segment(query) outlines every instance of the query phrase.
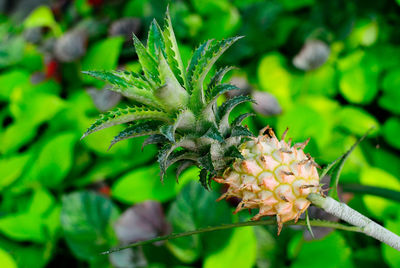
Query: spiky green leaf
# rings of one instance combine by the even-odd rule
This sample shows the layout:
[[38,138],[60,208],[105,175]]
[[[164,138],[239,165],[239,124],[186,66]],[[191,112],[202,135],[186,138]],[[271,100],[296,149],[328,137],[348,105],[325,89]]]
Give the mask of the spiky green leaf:
[[173,142],[175,142],[175,133],[177,129],[182,130],[192,130],[195,126],[196,123],[195,118],[193,114],[190,110],[180,110],[173,121],[173,124],[167,125],[162,126],[160,129],[161,134],[162,134],[169,140]]
[[137,122],[133,124],[119,133],[111,142],[109,149],[115,144],[118,142],[123,140],[141,136],[157,134],[159,131],[158,129],[163,122],[161,121],[144,121],[142,122]]
[[164,40],[165,45],[164,50],[165,48],[166,59],[176,78],[179,82],[184,88],[188,88],[187,82],[184,73],[184,68],[183,64],[177,44],[170,17],[168,10],[167,11],[164,22],[164,28],[162,33]]
[[149,54],[144,46],[141,42],[136,36],[137,35],[133,34],[133,38],[135,49],[137,54],[143,71],[145,75],[149,80],[153,82],[154,85],[159,85],[160,81],[158,69],[157,67],[158,65],[155,59]]
[[160,174],[161,180],[163,180],[165,173],[167,169],[171,164],[169,160],[170,155],[177,149],[182,147],[190,152],[191,151],[196,150],[196,143],[193,139],[192,137],[185,136],[181,138],[177,142],[173,143],[169,143],[165,144],[161,150],[159,152],[158,157],[158,161],[160,165],[160,170],[161,170]]
[[226,157],[234,159],[238,158],[239,159],[244,159],[243,155],[240,152],[236,146],[232,146],[230,147],[229,147],[227,151],[225,153],[225,157]]
[[188,90],[189,90],[190,95],[192,93],[193,87],[192,88],[194,73],[196,67],[199,63],[200,59],[204,56],[208,48],[212,41],[213,40],[208,40],[199,45],[199,47],[195,49],[191,58],[188,65],[186,75],[189,86]]
[[100,79],[109,83],[114,86],[110,89],[127,97],[133,99],[138,102],[149,106],[156,107],[162,107],[162,104],[156,99],[152,93],[152,88],[149,82],[143,76],[136,74],[132,72],[112,71],[84,71],[83,73],[87,74],[98,79]]
[[151,144],[163,144],[169,141],[163,135],[159,134],[155,134],[150,136],[143,142],[142,147],[142,151],[144,147]]
[[207,170],[203,168],[203,170],[202,168],[199,174],[199,181],[204,188],[208,190],[209,190],[208,170],[207,172]]
[[208,130],[203,136],[204,137],[210,138],[219,142],[223,142],[224,140],[223,136],[221,134],[215,126],[211,126]]
[[[186,167],[186,168],[193,165],[196,165],[199,155],[196,153],[191,152],[187,150],[181,150],[179,151],[175,151],[170,154],[165,164],[165,168],[166,170],[171,166],[176,163],[181,161],[190,163],[190,165]],[[179,173],[179,174],[183,171],[182,169]],[[177,180],[178,178],[180,176],[177,176]],[[177,170],[177,175],[178,173],[178,171]]]
[[135,106],[133,107],[128,107],[124,109],[118,108],[114,110],[107,113],[101,115],[101,117],[92,124],[84,134],[81,139],[92,133],[108,127],[137,120],[146,119],[154,120],[158,120],[168,122],[170,121],[169,115],[163,111],[153,108],[141,107]]
[[205,169],[209,172],[213,174],[216,172],[212,161],[211,154],[209,151],[208,153],[199,158],[199,160],[198,160],[201,167]]
[[139,74],[133,72],[125,71],[83,71],[83,73],[90,75],[95,78],[100,79],[109,83],[117,87],[126,88],[134,87],[140,89],[152,91],[152,86],[145,77]]
[[209,102],[215,101],[218,97],[227,92],[233,90],[238,90],[239,88],[233,85],[229,84],[221,84],[212,88],[210,92],[206,92],[208,93],[206,97],[207,101],[211,101]]
[[226,116],[238,105],[245,102],[256,102],[251,98],[252,97],[240,95],[242,96],[236,96],[228,100],[221,105],[218,109],[218,113],[220,118],[222,118]]
[[237,96],[230,99],[223,103],[218,109],[218,118],[220,118],[219,129],[222,134],[225,135],[228,131],[230,127],[229,124],[229,115],[232,110],[238,105],[245,102],[254,102],[254,101],[251,97],[240,95],[242,96]]
[[167,143],[160,149],[158,154],[157,159],[159,163],[160,167],[160,180],[163,181],[166,171],[167,167],[167,163],[169,155],[170,155],[175,148],[174,148],[172,143]]
[[174,131],[175,130],[173,125],[162,125],[159,130],[161,134],[165,136],[169,141],[174,142],[175,142]]
[[233,120],[231,125],[233,126],[237,126],[241,124],[243,120],[247,118],[248,117],[255,116],[255,114],[253,113],[247,113],[240,115],[236,118]]
[[184,171],[190,167],[196,165],[196,162],[191,160],[185,160],[181,161],[178,165],[178,166],[176,170],[176,178],[178,179],[182,173]]
[[150,28],[148,34],[147,45],[147,49],[150,55],[155,59],[158,57],[156,52],[160,50],[163,51],[165,50],[165,45],[163,41],[163,37],[161,28],[160,27],[155,19],[154,18],[150,26]]
[[155,92],[155,96],[157,97],[159,101],[163,103],[166,108],[170,111],[176,111],[185,107],[186,109],[189,98],[189,96],[185,89],[182,87],[174,75],[170,67],[166,61],[162,53],[159,53],[159,70],[162,86],[158,88]]
[[182,131],[186,131],[193,130],[196,125],[196,119],[192,111],[188,109],[184,110],[181,110],[176,117],[175,122],[175,130]]
[[131,86],[126,79],[124,79],[118,75],[117,75],[115,71],[82,71],[82,73],[89,75],[93,77],[107,82],[110,83],[110,84],[118,87],[127,88]]
[[195,110],[198,110],[205,104],[203,85],[204,80],[211,68],[221,55],[234,43],[242,37],[234,37],[230,38],[224,39],[220,41],[212,42],[203,57],[200,58],[197,65],[196,65],[191,78],[192,86],[192,92],[190,102],[191,107],[194,107]]
[[229,136],[234,137],[254,137],[254,134],[249,130],[245,127],[243,126],[238,125],[240,126],[235,126],[232,128],[231,135]]
[[220,84],[222,80],[226,73],[235,68],[236,67],[231,66],[227,66],[218,70],[211,79],[209,85],[208,83],[207,90],[206,94],[207,96],[207,92],[211,92],[213,88]]

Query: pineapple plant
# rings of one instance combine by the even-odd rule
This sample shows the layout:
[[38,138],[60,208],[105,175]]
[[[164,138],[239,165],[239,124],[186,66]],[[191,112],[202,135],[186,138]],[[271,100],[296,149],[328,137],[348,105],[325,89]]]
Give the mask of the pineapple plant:
[[155,20],[151,23],[146,46],[141,43],[137,37],[133,36],[134,44],[143,72],[142,74],[124,71],[88,71],[84,73],[99,79],[103,79],[112,85],[114,90],[133,100],[139,104],[122,109],[118,108],[103,115],[84,133],[83,138],[96,131],[119,124],[127,123],[131,124],[112,140],[110,147],[119,141],[145,135],[149,136],[143,144],[158,144],[161,148],[158,155],[162,180],[168,167],[177,163],[177,178],[184,169],[194,165],[200,167],[200,181],[205,188],[209,188],[211,180],[228,185],[228,190],[220,198],[238,197],[242,200],[237,207],[236,211],[255,208],[260,210],[253,220],[266,216],[276,215],[280,232],[284,222],[299,218],[311,203],[306,198],[309,193],[319,192],[319,179],[315,164],[311,157],[302,151],[307,142],[291,146],[291,142],[279,141],[270,127],[260,130],[260,134],[257,138],[245,127],[241,125],[242,121],[251,114],[242,114],[230,123],[229,114],[239,104],[253,101],[249,96],[237,96],[217,105],[217,99],[224,93],[239,88],[221,82],[224,76],[233,67],[225,67],[216,71],[207,84],[205,82],[206,77],[217,60],[225,51],[241,37],[233,37],[218,41],[210,40],[203,43],[194,51],[186,70],[181,59],[168,11],[162,29]]
[[264,216],[276,216],[279,234],[284,223],[293,220],[297,221],[311,203],[340,218],[356,226],[358,231],[367,234],[400,250],[400,238],[391,232],[342,203],[320,194],[320,185],[317,165],[309,154],[305,154],[303,150],[309,141],[292,145],[291,140],[285,141],[286,130],[280,141],[268,126],[261,130],[257,137],[242,124],[243,120],[253,114],[248,113],[240,115],[231,121],[229,117],[232,110],[241,103],[254,102],[249,96],[235,96],[219,105],[217,101],[222,94],[239,88],[222,82],[224,75],[233,68],[229,66],[219,69],[206,81],[208,74],[219,57],[242,36],[218,40],[209,40],[196,47],[185,69],[180,55],[169,15],[167,11],[162,29],[154,19],[150,26],[146,46],[133,34],[134,45],[143,73],[123,71],[88,71],[84,73],[112,84],[113,90],[133,100],[137,104],[124,108],[119,108],[104,114],[89,127],[82,138],[92,133],[116,125],[126,123],[130,124],[112,140],[110,147],[119,141],[141,136],[149,136],[142,145],[155,144],[159,146],[158,160],[160,167],[160,176],[162,181],[168,168],[177,163],[177,179],[182,171],[191,166],[197,166],[200,170],[200,183],[208,189],[212,180],[227,185],[227,190],[219,199],[237,197],[241,199],[234,213],[244,209],[259,209],[253,220],[257,220]]
[[86,71],[87,74],[106,81],[113,85],[113,89],[138,103],[137,105],[108,112],[90,126],[83,137],[102,129],[118,124],[127,123],[131,124],[111,141],[111,146],[122,140],[145,135],[150,135],[143,144],[158,144],[161,148],[158,157],[162,180],[168,167],[177,163],[177,177],[185,169],[193,165],[200,167],[200,182],[208,189],[212,180],[230,186],[220,198],[238,197],[242,199],[236,210],[257,208],[260,212],[252,219],[257,219],[266,215],[276,215],[280,230],[284,222],[298,218],[306,210],[310,203],[306,198],[309,192],[319,192],[319,179],[314,162],[309,155],[304,154],[303,149],[306,143],[292,145],[283,140],[279,141],[272,130],[268,127],[260,131],[260,136],[256,137],[245,127],[241,125],[242,121],[252,114],[244,114],[229,122],[229,114],[239,104],[253,101],[249,96],[236,96],[218,106],[217,98],[226,92],[239,88],[221,82],[224,76],[233,67],[225,67],[217,71],[206,85],[205,78],[216,61],[225,51],[241,37],[228,38],[220,41],[209,40],[201,44],[194,52],[186,69],[184,69],[168,12],[162,29],[154,19],[148,34],[147,46],[143,45],[136,36],[133,36],[135,49],[144,74],[122,71]]

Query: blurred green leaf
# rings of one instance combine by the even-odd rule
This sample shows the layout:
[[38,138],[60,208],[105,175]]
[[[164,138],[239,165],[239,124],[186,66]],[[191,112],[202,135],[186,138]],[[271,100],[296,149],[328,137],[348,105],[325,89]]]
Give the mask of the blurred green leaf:
[[29,154],[21,154],[14,156],[0,159],[0,191],[1,191],[6,187],[13,183],[22,173],[25,167],[25,166],[31,157],[31,155]]
[[293,84],[293,88],[298,88],[299,92],[298,94],[302,95],[309,94],[317,94],[329,96],[333,96],[337,93],[336,76],[336,70],[332,66],[328,64],[324,64],[324,65],[316,69],[300,75],[294,78]]
[[374,127],[370,135],[376,134],[379,130],[379,124],[377,120],[371,115],[362,109],[354,106],[345,106],[340,110],[338,124],[341,128],[342,127],[351,133],[361,136],[365,133],[371,128]]
[[[112,37],[98,42],[91,46],[82,61],[82,65],[81,67],[83,71],[98,70],[114,70],[117,66],[119,57],[124,39],[123,37]],[[98,87],[102,87],[105,83],[87,75],[82,74],[82,78],[85,83],[96,85]]]
[[[223,11],[217,12],[209,13],[210,18],[204,21],[202,29],[203,31],[203,39],[209,39],[211,38],[220,39],[229,37],[235,34],[236,31],[240,25],[241,21],[240,15],[237,9],[232,6],[228,5],[223,7]],[[220,3],[224,1],[212,1],[215,3]]]
[[[400,191],[400,182],[397,178],[381,169],[377,168],[364,168],[361,172],[360,180],[361,184],[369,186],[374,186],[378,187],[392,189],[390,190]],[[388,200],[384,198],[375,196],[365,195],[363,198],[364,203],[370,213],[379,219],[385,219],[385,216],[389,213],[397,213],[400,208],[400,204],[393,201]]]
[[341,72],[340,85],[340,89],[343,96],[350,102],[363,104],[371,102],[375,96],[378,90],[377,83],[377,74],[371,73],[367,70],[361,67],[354,67],[354,68]]
[[31,176],[39,181],[44,185],[48,187],[55,187],[60,186],[61,182],[66,176],[71,168],[73,157],[73,150],[75,142],[78,140],[78,136],[75,133],[67,132],[54,137],[47,142],[41,150],[33,167],[32,171]]
[[291,11],[295,10],[309,6],[311,6],[313,5],[315,1],[313,0],[280,0],[280,1],[286,9]]
[[287,71],[285,66],[286,62],[285,58],[280,54],[275,52],[265,55],[261,60],[259,64],[257,73],[259,82],[262,90],[266,91],[274,95],[278,100],[280,104],[283,108],[289,107],[291,103],[290,86],[292,78],[289,72]]
[[[322,114],[311,107],[307,104],[300,103],[287,110],[279,119],[277,126],[277,131],[278,135],[282,134],[286,128],[289,128],[289,136],[294,138],[294,142],[301,142],[311,137],[311,142],[309,146],[312,146],[315,141],[319,145],[317,146],[322,146],[328,142],[331,138],[332,122],[329,122],[329,119],[324,117]],[[307,146],[308,150],[312,147],[308,147]]]
[[41,6],[39,7],[38,7],[26,18],[24,22],[24,26],[27,28],[42,27],[49,27],[53,32],[55,36],[59,36],[62,34],[62,30],[58,24],[55,20],[51,9],[47,6]]
[[123,16],[126,17],[145,17],[152,16],[153,14],[153,7],[151,2],[147,0],[128,0],[123,9]]
[[64,196],[62,202],[61,219],[61,223],[68,246],[77,257],[84,260],[91,261],[101,257],[100,253],[111,247],[116,241],[115,235],[111,224],[118,218],[119,214],[117,207],[107,198],[93,192],[83,191],[81,192],[75,192]]
[[[364,152],[360,146],[356,146],[348,158],[342,170],[340,179],[342,183],[360,183],[359,179],[361,170],[370,167],[370,163],[368,162]],[[344,140],[344,146],[343,150],[339,155],[343,154],[347,150],[357,142],[357,138],[353,136],[347,134],[347,139]]]
[[386,188],[356,184],[342,184],[341,187],[344,192],[349,192],[356,193],[373,195],[383,197],[387,199],[390,199],[395,201],[400,202],[400,191],[397,191]]
[[399,106],[400,100],[400,71],[399,67],[394,69],[390,70],[385,76],[382,83],[383,95],[379,98],[378,102],[381,107],[390,111],[396,114],[400,114],[400,104]]
[[382,130],[384,139],[391,145],[396,148],[400,150],[400,141],[399,137],[400,131],[400,119],[394,117],[390,117],[384,124]]
[[[337,200],[339,200],[338,189],[339,180],[345,163],[347,161],[351,154],[354,150],[368,135],[372,130],[373,129],[369,129],[369,130],[351,146],[338,160],[336,164],[336,167],[332,170],[331,174],[331,178],[329,196],[336,199]],[[323,174],[321,174],[321,177],[323,177]],[[322,172],[325,173],[325,171]]]
[[244,228],[238,228],[234,229],[230,238],[225,247],[219,249],[205,256],[203,267],[208,268],[218,267],[225,268],[237,267],[250,268],[254,266],[256,259],[257,247],[257,243],[253,227],[248,227]]
[[101,182],[115,177],[126,172],[126,171],[131,170],[136,167],[135,162],[136,158],[128,161],[123,161],[119,158],[108,158],[102,159],[97,161],[95,165],[91,166],[90,171],[82,177],[74,179],[74,185],[80,187],[92,184],[97,182]]
[[59,207],[51,194],[45,189],[38,188],[33,191],[32,195],[23,206],[24,208],[15,213],[10,213],[1,218],[0,219],[0,231],[7,236],[18,241],[31,241],[41,243],[46,243],[47,247],[51,245],[54,238],[59,229]]
[[317,268],[321,267],[332,268],[340,267],[345,268],[349,267],[354,267],[351,261],[351,248],[346,244],[346,240],[341,236],[339,232],[334,232],[320,240],[309,241],[301,242],[303,243],[300,247],[297,256],[294,258],[290,267],[293,268],[301,268],[305,267],[312,268]]
[[47,190],[43,189],[38,189],[34,191],[31,201],[29,203],[28,209],[28,213],[36,214],[41,215],[46,213],[54,206],[55,202],[54,198]]
[[42,93],[34,91],[29,91],[27,92],[22,89],[17,89],[13,91],[11,98],[12,104],[11,102],[10,109],[12,114],[15,119],[20,120],[26,120],[26,118],[29,114],[29,120],[31,125],[37,125],[52,118],[58,112],[65,107],[65,103],[62,99],[55,95],[46,93]]
[[122,202],[130,204],[142,202],[148,200],[156,200],[162,202],[169,200],[175,196],[180,188],[189,180],[197,179],[198,175],[196,169],[187,170],[179,179],[179,184],[176,183],[175,178],[171,173],[164,181],[163,184],[160,180],[160,170],[158,165],[153,165],[136,169],[123,176],[114,183],[111,190],[112,197],[117,199]]
[[0,218],[0,232],[9,237],[16,240],[21,241],[32,241],[40,243],[45,242],[47,238],[43,228],[43,220],[40,215],[27,213],[19,213],[17,214],[11,214]]
[[24,244],[20,244],[16,242],[9,240],[4,239],[0,239],[0,248],[4,249],[12,256],[16,263],[18,268],[30,268],[35,267],[39,268],[44,267],[46,263],[51,256],[50,252],[46,252],[47,248],[45,246],[36,244],[28,245]]
[[90,5],[88,1],[89,0],[75,0],[74,3],[75,7],[80,14],[86,16],[84,15],[89,15],[93,8]]
[[375,64],[379,64],[382,68],[382,69],[387,70],[390,72],[392,70],[397,70],[399,66],[398,64],[399,64],[398,60],[400,56],[400,47],[391,44],[391,43],[380,42],[377,44],[373,44],[375,45],[369,48],[368,47],[369,59],[369,60],[375,62]]
[[351,103],[364,104],[370,103],[376,95],[378,91],[378,85],[379,65],[374,61],[369,61],[369,54],[357,49],[356,51],[339,60],[338,64],[340,71],[340,78],[339,85],[340,91],[345,99]]
[[216,13],[218,14],[222,11],[226,10],[230,5],[229,1],[225,0],[216,1],[210,0],[191,0],[192,3],[197,12],[201,14],[205,14]]
[[17,268],[17,265],[11,255],[4,250],[2,249],[0,249],[0,262],[3,268]]
[[38,48],[32,45],[27,45],[25,48],[24,52],[23,57],[19,63],[19,66],[28,71],[33,73],[34,72],[42,71],[44,68],[44,56]]
[[25,86],[29,81],[29,73],[23,70],[19,69],[14,69],[16,70],[10,70],[6,72],[1,73],[0,78],[0,83],[2,87],[0,91],[0,100],[3,100],[8,101],[12,92],[16,87]]
[[[392,268],[399,268],[400,266],[400,255],[398,251],[389,246],[385,244],[382,245],[382,250],[383,256],[387,264]],[[400,218],[397,214],[397,218],[395,219],[386,218],[384,226],[391,231],[399,235],[400,231]]]
[[0,37],[0,68],[3,68],[17,63],[21,60],[23,56],[23,52],[25,44],[24,40],[22,36],[11,36],[9,37]]
[[[231,223],[231,215],[226,202],[216,202],[218,195],[214,192],[206,191],[198,182],[192,181],[185,186],[172,204],[167,216],[168,220],[172,225],[173,232],[178,233],[209,226],[216,226],[222,224]],[[207,255],[218,249],[223,248],[231,232],[230,230],[213,233],[209,233],[180,238],[168,241],[167,246],[181,261],[189,263],[194,261],[203,254]],[[236,250],[234,247],[232,250]]]
[[378,25],[376,21],[366,20],[360,19],[362,20],[358,20],[348,40],[354,46],[362,45],[363,46],[369,46],[373,45],[376,41],[378,37],[379,29]]
[[352,143],[355,137],[344,133],[338,129],[334,129],[331,134],[331,138],[329,142],[324,145],[320,150],[324,152],[320,156],[322,161],[326,163],[330,163],[336,159],[348,149],[347,145]]
[[[31,140],[35,136],[36,132],[36,126],[31,124],[33,123],[28,120],[21,120],[23,121],[18,121],[8,126],[2,134],[1,132],[1,137],[2,143],[0,148],[0,152],[4,154],[8,154],[17,150],[21,146],[25,144]],[[24,136],[19,134],[24,133]]]
[[363,147],[365,147],[364,151],[367,156],[369,156],[370,161],[372,166],[375,166],[380,168],[390,173],[395,176],[395,177],[400,178],[400,157],[394,152],[389,151],[383,148],[378,146],[374,146],[374,144],[364,143],[363,142]]
[[257,242],[257,266],[260,267],[268,267],[274,257],[274,255],[277,249],[277,242],[274,236],[263,226],[254,226],[253,228]]

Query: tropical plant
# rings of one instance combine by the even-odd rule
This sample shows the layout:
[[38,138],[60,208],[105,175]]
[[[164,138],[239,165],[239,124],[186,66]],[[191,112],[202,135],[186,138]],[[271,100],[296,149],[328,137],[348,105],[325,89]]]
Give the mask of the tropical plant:
[[[258,208],[259,212],[253,219],[258,219],[264,216],[277,215],[278,233],[284,223],[294,219],[295,223],[311,203],[355,226],[355,230],[371,236],[400,251],[400,237],[330,196],[326,197],[322,192],[319,180],[335,163],[327,167],[319,177],[316,169],[317,165],[311,156],[304,153],[303,150],[308,141],[291,146],[291,141],[286,143],[284,134],[281,141],[277,139],[273,131],[268,127],[261,130],[257,138],[245,127],[240,123],[251,114],[243,114],[230,121],[229,116],[232,110],[239,104],[252,101],[251,97],[239,95],[218,104],[219,99],[224,93],[238,89],[233,85],[222,83],[223,77],[233,67],[226,67],[216,71],[214,75],[207,78],[215,62],[227,49],[241,37],[228,38],[219,41],[209,40],[201,44],[194,52],[185,70],[177,44],[168,10],[162,29],[154,19],[150,27],[146,47],[134,35],[134,44],[143,73],[138,73],[123,71],[86,71],[85,73],[108,82],[113,86],[112,90],[116,91],[133,100],[138,104],[106,113],[89,127],[82,138],[94,132],[119,124],[130,123],[130,125],[115,137],[110,146],[122,140],[145,135],[150,135],[143,144],[157,144],[160,148],[158,155],[162,181],[167,168],[178,162],[177,178],[184,169],[194,165],[200,168],[200,183],[208,189],[212,180],[230,186],[221,198],[238,197],[242,199],[236,210]],[[341,167],[353,148],[338,160],[339,166],[333,180],[330,195],[337,196],[337,186]]]

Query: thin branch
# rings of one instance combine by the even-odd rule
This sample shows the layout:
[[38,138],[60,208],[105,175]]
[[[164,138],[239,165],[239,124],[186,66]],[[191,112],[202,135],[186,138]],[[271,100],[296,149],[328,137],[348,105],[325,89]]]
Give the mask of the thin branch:
[[[151,244],[155,242],[185,237],[198,234],[215,231],[234,228],[239,227],[251,226],[268,225],[276,225],[276,219],[271,219],[269,220],[251,221],[235,223],[222,225],[203,228],[191,231],[173,234],[158,237],[151,239],[130,244],[122,247],[109,250],[101,253],[102,254],[108,254],[130,248],[145,245]],[[335,222],[324,221],[318,220],[310,220],[309,223],[312,226],[321,227],[334,228],[347,231],[361,232],[361,229],[357,227],[345,225]],[[291,221],[284,224],[289,226],[296,225],[307,226],[307,222],[304,220],[300,220],[296,223]]]
[[343,203],[339,202],[334,199],[330,197],[324,197],[319,194],[312,193],[307,198],[315,205],[323,209],[327,212],[357,227],[365,234],[374,238],[390,246],[399,251],[400,251],[400,236],[397,235],[363,215]]

